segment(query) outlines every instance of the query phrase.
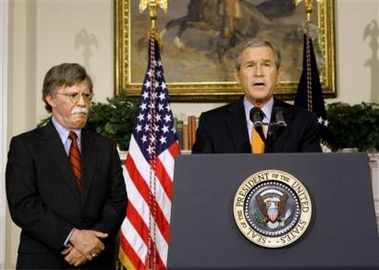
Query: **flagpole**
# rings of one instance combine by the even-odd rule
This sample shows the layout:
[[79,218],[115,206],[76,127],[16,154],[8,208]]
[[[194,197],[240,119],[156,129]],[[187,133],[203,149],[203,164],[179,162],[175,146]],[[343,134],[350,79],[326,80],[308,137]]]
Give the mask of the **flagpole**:
[[[156,176],[157,166],[156,162],[157,154],[156,143],[155,145],[157,132],[155,132],[156,128],[156,124],[153,116],[150,125],[150,130],[152,130],[151,136],[154,138],[152,145],[149,179],[149,183],[150,189],[148,205],[150,210],[149,219],[149,227],[150,231],[148,239],[147,250],[147,256],[145,260],[145,268],[148,270],[158,270],[156,238],[156,214],[157,210],[156,199]],[[141,14],[146,8],[149,8],[149,17],[151,25],[148,36],[149,48],[149,55],[151,59],[149,61],[150,65],[156,65],[155,56],[155,41],[158,40],[156,30],[157,10],[160,6],[167,14],[168,5],[166,0],[140,0],[139,10]],[[152,104],[156,104],[155,97],[155,87],[151,87],[149,95]],[[151,106],[150,113],[152,115],[156,115],[155,106]],[[151,79],[152,86],[156,84],[156,80],[154,73]],[[152,67],[155,71],[156,66]]]
[[[303,1],[304,3],[304,10],[306,15],[306,19],[302,26],[304,33],[303,56],[303,67],[297,91],[295,96],[294,105],[302,107],[316,114],[320,129],[321,144],[324,152],[325,151],[329,152],[333,146],[333,139],[329,127],[329,122],[327,118],[322,89],[316,56],[313,45],[312,39],[316,40],[319,34],[317,25],[312,23],[311,16],[314,9],[313,0],[296,0],[296,5]],[[316,1],[320,4],[323,0]]]
[[180,154],[180,147],[174,121],[174,116],[169,103],[169,95],[164,76],[164,71],[161,59],[159,43],[157,39],[159,37],[155,28],[157,17],[157,9],[161,8],[167,12],[167,0],[139,0],[139,9],[141,13],[149,7],[149,17],[151,21],[151,28],[148,32],[148,64],[144,80],[141,86],[141,94],[139,104],[137,108],[137,115],[134,129],[130,140],[128,154],[125,161],[125,179],[128,195],[128,205],[125,218],[121,226],[119,257],[122,265],[125,269],[158,270],[167,270],[167,265],[171,209],[174,177],[175,157]]
[[[149,160],[150,168],[148,182],[150,191],[148,197],[148,207],[150,210],[148,224],[149,232],[147,246],[147,253],[144,262],[146,270],[159,270],[157,239],[157,227],[156,223],[157,217],[157,181],[159,181],[157,178],[157,145],[156,147],[158,133],[157,124],[154,117],[152,117],[149,123],[149,129],[152,131],[150,135],[152,140]],[[150,105],[149,114],[153,116],[156,115],[156,83],[158,78],[156,76],[157,63],[155,42],[157,41],[156,21],[157,19],[157,10],[160,6],[167,14],[167,0],[140,0],[139,10],[141,14],[146,8],[149,8],[149,18],[151,23],[151,27],[149,31],[148,39],[149,45],[149,67],[152,72],[150,78],[151,86],[149,92]]]

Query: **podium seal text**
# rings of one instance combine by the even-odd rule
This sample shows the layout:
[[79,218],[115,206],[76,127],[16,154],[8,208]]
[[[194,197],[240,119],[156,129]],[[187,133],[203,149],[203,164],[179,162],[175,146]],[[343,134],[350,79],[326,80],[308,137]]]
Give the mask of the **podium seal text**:
[[287,172],[276,170],[265,170],[256,173],[250,176],[241,184],[236,193],[233,204],[234,217],[237,225],[244,236],[253,243],[266,248],[281,248],[296,242],[306,231],[311,220],[312,212],[312,205],[310,196],[306,188],[302,182]]

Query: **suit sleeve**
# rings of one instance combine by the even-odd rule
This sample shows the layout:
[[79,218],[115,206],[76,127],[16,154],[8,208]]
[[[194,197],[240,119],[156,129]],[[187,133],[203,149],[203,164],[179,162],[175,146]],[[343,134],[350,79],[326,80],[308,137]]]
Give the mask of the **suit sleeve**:
[[11,140],[6,169],[6,192],[10,213],[13,220],[22,230],[22,234],[50,249],[58,253],[61,251],[64,241],[67,237],[72,229],[73,225],[61,218],[59,214],[47,207],[39,195],[39,190],[37,182],[37,175],[35,165],[36,161],[28,149],[27,142],[18,137]]
[[122,222],[126,215],[127,199],[126,189],[125,184],[122,167],[120,161],[119,155],[115,145],[111,146],[110,163],[109,161],[108,179],[107,198],[103,207],[102,210],[100,219],[94,224],[93,229],[108,233],[112,235],[110,238],[113,238],[118,232],[120,228]]
[[213,150],[212,141],[209,135],[208,136],[207,128],[208,126],[206,118],[203,113],[201,114],[199,119],[199,123],[198,127],[196,131],[196,140],[192,148],[192,152],[193,154],[200,153],[211,153],[215,152]]

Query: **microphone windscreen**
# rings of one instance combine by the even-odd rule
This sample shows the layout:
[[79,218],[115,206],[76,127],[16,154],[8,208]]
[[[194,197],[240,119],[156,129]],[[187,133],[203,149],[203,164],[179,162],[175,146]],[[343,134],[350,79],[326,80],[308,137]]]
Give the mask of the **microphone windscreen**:
[[250,119],[253,123],[255,127],[261,126],[263,125],[262,121],[264,116],[262,110],[258,107],[253,107],[250,111]]
[[276,125],[283,127],[286,127],[287,125],[285,121],[284,115],[283,113],[283,109],[281,107],[277,106],[273,108],[273,112],[274,118]]

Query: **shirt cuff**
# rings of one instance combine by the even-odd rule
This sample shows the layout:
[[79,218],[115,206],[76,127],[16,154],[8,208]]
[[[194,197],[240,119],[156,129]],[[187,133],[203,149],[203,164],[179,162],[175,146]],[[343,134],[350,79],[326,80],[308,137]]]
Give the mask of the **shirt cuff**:
[[64,243],[63,242],[63,246],[66,248],[69,248],[71,246],[70,241],[69,241],[72,234],[75,228],[73,228],[67,237]]

